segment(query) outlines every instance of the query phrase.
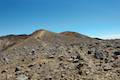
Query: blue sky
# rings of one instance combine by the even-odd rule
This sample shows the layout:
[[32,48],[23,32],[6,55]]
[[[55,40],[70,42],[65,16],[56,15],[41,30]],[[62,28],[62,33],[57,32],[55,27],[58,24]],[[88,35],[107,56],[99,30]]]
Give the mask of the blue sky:
[[120,38],[120,0],[0,0],[0,35],[15,34],[29,34],[38,29],[45,29],[56,32],[67,31],[74,31],[79,32],[86,35],[94,37],[107,38]]

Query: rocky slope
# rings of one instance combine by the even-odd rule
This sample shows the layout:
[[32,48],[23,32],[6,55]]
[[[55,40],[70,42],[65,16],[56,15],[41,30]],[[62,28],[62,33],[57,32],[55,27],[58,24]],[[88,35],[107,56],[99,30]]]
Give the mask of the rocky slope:
[[6,50],[8,48],[18,43],[23,41],[29,37],[29,35],[6,35],[8,36],[4,36],[0,37],[0,51]]
[[[120,40],[110,40],[94,39],[75,32],[71,32],[67,31],[68,32],[57,33],[51,32],[44,30],[39,30],[37,31],[36,31],[30,35],[22,36],[15,36],[11,38],[7,38],[11,36],[9,36],[2,38],[0,38],[0,80],[120,80]],[[8,40],[9,44],[6,42]]]

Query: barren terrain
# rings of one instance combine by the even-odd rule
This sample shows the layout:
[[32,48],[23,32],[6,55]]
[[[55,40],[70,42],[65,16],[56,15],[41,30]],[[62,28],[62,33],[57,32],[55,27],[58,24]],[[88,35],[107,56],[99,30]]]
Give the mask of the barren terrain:
[[75,32],[68,32],[70,31],[60,33],[56,33],[45,30],[38,30],[29,35],[11,35],[0,37],[0,80],[120,80],[120,41],[119,39],[109,40],[104,40],[96,38],[92,38]]

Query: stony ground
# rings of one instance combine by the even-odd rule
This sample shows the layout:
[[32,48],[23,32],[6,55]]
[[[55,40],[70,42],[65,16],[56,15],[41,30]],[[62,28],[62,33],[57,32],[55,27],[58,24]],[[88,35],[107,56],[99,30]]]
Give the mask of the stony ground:
[[1,37],[0,40],[0,80],[120,80],[120,40],[102,40],[97,38],[95,39],[79,34],[80,33],[71,32],[55,33],[44,30],[39,30],[30,35],[14,36],[10,37],[12,36]]

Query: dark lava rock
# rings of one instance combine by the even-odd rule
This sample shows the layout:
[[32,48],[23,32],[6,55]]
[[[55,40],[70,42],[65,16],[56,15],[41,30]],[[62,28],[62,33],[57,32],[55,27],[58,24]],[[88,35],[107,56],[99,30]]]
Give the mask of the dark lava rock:
[[97,52],[99,51],[95,52],[94,57],[97,59],[103,60],[104,58],[104,56],[102,52]]
[[4,69],[1,73],[4,74],[2,73],[6,73],[6,71]]
[[35,65],[30,64],[32,65],[27,66],[30,68],[34,66]]
[[17,72],[21,70],[21,66],[16,66],[15,71],[16,72]]
[[17,69],[16,67],[15,72],[19,71],[18,67]]
[[76,66],[76,68],[80,70],[82,66],[83,68],[84,64],[81,63]]
[[92,54],[92,52],[90,51],[88,51],[88,54]]
[[115,51],[117,52],[114,52],[115,57],[116,56],[120,55],[120,51]]

